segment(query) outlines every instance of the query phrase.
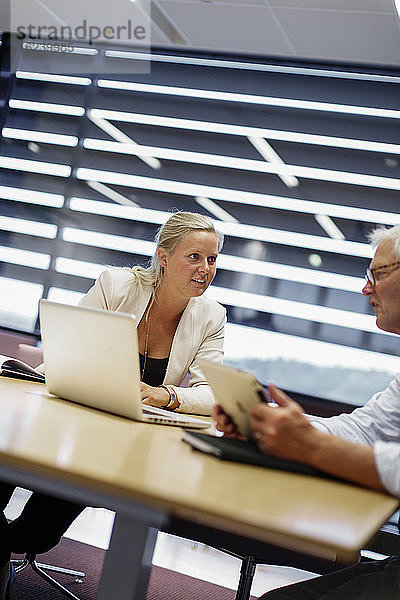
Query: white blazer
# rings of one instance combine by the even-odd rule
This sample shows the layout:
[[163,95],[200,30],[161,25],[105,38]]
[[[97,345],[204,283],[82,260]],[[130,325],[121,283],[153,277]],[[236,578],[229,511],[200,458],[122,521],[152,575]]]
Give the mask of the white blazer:
[[[174,336],[166,372],[163,384],[173,385],[180,403],[178,411],[206,415],[210,414],[215,403],[213,395],[198,365],[200,358],[221,363],[223,356],[224,331],[226,320],[226,310],[219,303],[203,296],[191,298],[182,315]],[[78,305],[106,310],[124,312],[135,315],[139,324],[151,297],[152,288],[139,281],[129,268],[114,268],[102,272],[93,286],[81,300]],[[189,387],[180,387],[188,372],[190,375]]]

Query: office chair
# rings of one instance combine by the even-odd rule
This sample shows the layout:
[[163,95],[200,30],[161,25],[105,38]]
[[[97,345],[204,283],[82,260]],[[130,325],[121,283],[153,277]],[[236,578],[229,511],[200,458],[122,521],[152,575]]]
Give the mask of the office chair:
[[74,594],[49,575],[44,570],[44,569],[69,575],[75,577],[75,582],[82,583],[83,577],[85,577],[85,573],[83,572],[73,570],[36,562],[36,554],[27,553],[23,559],[16,559],[11,561],[15,569],[15,572],[18,573],[22,571],[30,565],[35,573],[36,573],[64,595],[71,600],[80,600],[79,597]]

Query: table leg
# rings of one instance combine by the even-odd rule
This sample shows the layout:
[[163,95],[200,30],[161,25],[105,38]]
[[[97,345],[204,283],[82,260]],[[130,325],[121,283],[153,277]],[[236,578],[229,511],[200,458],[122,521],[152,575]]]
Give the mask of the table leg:
[[130,515],[116,514],[109,550],[106,554],[96,600],[112,600],[116,598],[120,600],[144,600],[151,569],[153,552],[159,526],[164,519],[162,514],[158,514],[158,518],[154,519],[154,510],[150,514],[144,514],[145,510],[138,514]]

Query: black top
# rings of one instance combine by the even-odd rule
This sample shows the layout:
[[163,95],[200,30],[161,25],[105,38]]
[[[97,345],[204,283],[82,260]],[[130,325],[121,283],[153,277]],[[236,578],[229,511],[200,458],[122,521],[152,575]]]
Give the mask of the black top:
[[155,387],[159,386],[163,383],[169,360],[169,356],[165,358],[160,359],[156,358],[147,357],[144,373],[143,374],[144,356],[139,352],[140,370],[142,374],[142,381],[147,384]]

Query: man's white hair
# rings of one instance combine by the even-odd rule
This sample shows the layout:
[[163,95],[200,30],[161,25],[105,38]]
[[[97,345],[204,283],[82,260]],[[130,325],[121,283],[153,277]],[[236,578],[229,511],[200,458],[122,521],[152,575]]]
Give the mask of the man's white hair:
[[396,260],[400,260],[400,224],[388,228],[383,226],[379,226],[371,232],[368,237],[371,244],[374,248],[380,245],[383,241],[390,240],[393,242],[394,253]]

